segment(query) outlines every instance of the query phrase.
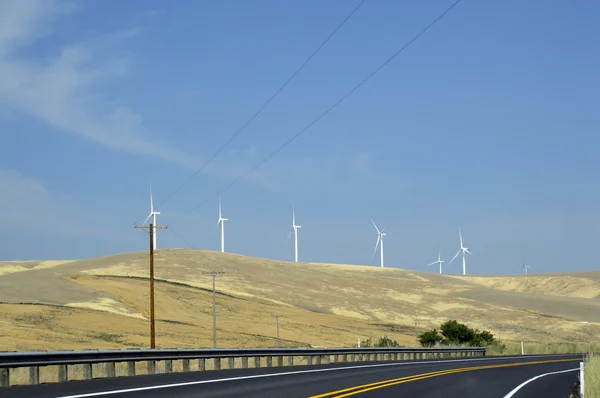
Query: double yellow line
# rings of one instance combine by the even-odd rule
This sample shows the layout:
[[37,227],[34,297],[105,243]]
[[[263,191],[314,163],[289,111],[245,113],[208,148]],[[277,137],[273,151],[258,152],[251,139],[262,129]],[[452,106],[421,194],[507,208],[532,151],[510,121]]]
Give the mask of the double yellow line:
[[449,374],[478,370],[520,366],[551,363],[580,361],[580,359],[558,359],[556,360],[546,360],[505,364],[478,366],[452,369],[426,373],[409,376],[361,385],[356,386],[309,397],[310,398],[327,398],[331,397],[340,398],[346,397],[374,390],[415,381]]

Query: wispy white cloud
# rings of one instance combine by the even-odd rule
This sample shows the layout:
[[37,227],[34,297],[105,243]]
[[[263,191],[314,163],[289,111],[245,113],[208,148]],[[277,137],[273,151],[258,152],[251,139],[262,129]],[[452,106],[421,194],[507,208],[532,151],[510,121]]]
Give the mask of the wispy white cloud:
[[180,150],[147,139],[142,116],[126,106],[111,107],[108,101],[95,94],[94,87],[104,81],[121,77],[129,71],[127,58],[114,58],[102,51],[112,43],[137,34],[136,28],[109,34],[97,39],[65,45],[54,59],[46,62],[37,61],[18,56],[17,52],[49,32],[47,26],[65,13],[73,10],[64,3],[50,0],[9,0],[0,3],[1,26],[0,35],[0,100],[9,106],[42,120],[60,130],[79,135],[114,149],[161,158],[188,168],[194,168],[199,164],[196,158]]
[[[42,60],[23,56],[21,51],[51,33],[60,18],[77,11],[81,3],[70,3],[59,0],[0,0],[0,103],[43,121],[58,130],[80,136],[112,149],[158,158],[194,171],[206,160],[203,156],[197,156],[150,137],[161,135],[145,127],[143,115],[127,106],[114,105],[116,99],[100,96],[98,89],[103,83],[125,78],[131,70],[131,59],[114,51],[123,41],[140,34],[143,29],[134,27],[63,45],[52,59]],[[222,156],[205,168],[204,172],[226,180],[232,180],[247,172],[255,160],[251,151],[240,156]],[[273,184],[264,175],[254,172],[244,179],[268,188]]]
[[[130,107],[115,103],[115,99],[99,95],[103,83],[117,81],[126,77],[132,70],[132,60],[115,50],[124,41],[141,33],[140,27],[133,27],[115,32],[104,33],[94,38],[67,43],[57,49],[53,57],[47,59],[25,56],[23,51],[50,34],[62,18],[77,11],[83,5],[59,0],[0,0],[0,104],[39,119],[58,130],[76,135],[113,149],[162,159],[191,170],[197,169],[206,159],[150,137],[161,136],[155,131],[151,131],[144,123],[143,115]],[[320,174],[324,169],[332,176],[342,169],[353,168],[358,172],[368,172],[369,157],[365,153],[349,163],[346,154],[323,159],[306,159],[294,157],[278,158],[268,162],[276,165],[266,165],[244,179],[270,189],[275,189],[275,181],[282,168],[292,171],[305,170],[307,166]],[[246,173],[251,166],[267,155],[255,145],[244,149],[229,148],[205,169],[206,173],[231,181]]]
[[89,228],[83,223],[75,219],[74,212],[76,212],[77,205],[73,203],[67,198],[61,197],[48,189],[39,180],[27,176],[17,171],[0,169],[0,185],[3,193],[0,197],[0,223],[3,228],[35,234],[36,232],[45,234],[50,233],[54,236],[71,236],[99,238],[108,238],[108,234],[101,231],[96,228]]
[[2,0],[0,4],[0,103],[40,119],[57,129],[87,138],[110,148],[160,158],[193,170],[201,164],[201,159],[167,144],[150,140],[141,114],[126,106],[111,106],[110,99],[102,98],[94,89],[103,82],[124,77],[129,71],[129,63],[126,57],[110,54],[111,45],[140,33],[138,28],[109,33],[91,40],[64,45],[52,60],[42,61],[20,56],[20,51],[51,32],[51,28],[60,17],[76,9],[69,3],[53,0]]

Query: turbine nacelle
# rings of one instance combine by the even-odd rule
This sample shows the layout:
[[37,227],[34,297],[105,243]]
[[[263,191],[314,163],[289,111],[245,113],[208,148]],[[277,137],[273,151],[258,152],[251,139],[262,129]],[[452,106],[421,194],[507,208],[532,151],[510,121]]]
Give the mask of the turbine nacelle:
[[218,213],[218,220],[215,227],[215,231],[217,229],[220,224],[221,226],[221,252],[224,252],[225,244],[225,239],[224,222],[229,220],[228,219],[223,217],[222,214],[221,199],[219,196]]
[[445,261],[441,260],[441,252],[439,252],[438,256],[438,260],[435,261],[427,265],[427,267],[437,264],[439,264],[439,273],[442,274],[442,265],[444,262]]
[[468,250],[468,248],[464,246],[462,235],[461,231],[459,226],[458,231],[459,229],[460,248],[452,259],[448,264],[451,264],[462,252],[463,271],[463,275],[466,275],[466,256],[465,252],[471,255],[473,254]]
[[289,233],[286,239],[286,245],[293,232],[294,236],[294,256],[295,262],[298,262],[298,231],[301,227],[301,225],[297,225],[296,223],[295,214],[295,207],[293,204],[292,213],[292,229]]
[[[146,225],[146,223],[151,219],[149,218],[153,218],[153,221],[152,219],[154,226],[156,223],[156,216],[162,214],[159,212],[154,210],[153,200],[152,185],[151,183],[150,186],[150,212],[147,217],[144,221],[142,225]],[[153,246],[156,250],[156,231],[154,231],[153,240]]]
[[381,258],[380,262],[382,268],[384,265],[383,244],[383,237],[386,236],[385,230],[386,232],[387,227],[385,227],[380,230],[379,228],[373,220],[371,217],[371,221],[376,230],[378,235],[376,244],[373,252],[372,259],[373,259],[375,255],[378,248],[380,248],[380,254]]

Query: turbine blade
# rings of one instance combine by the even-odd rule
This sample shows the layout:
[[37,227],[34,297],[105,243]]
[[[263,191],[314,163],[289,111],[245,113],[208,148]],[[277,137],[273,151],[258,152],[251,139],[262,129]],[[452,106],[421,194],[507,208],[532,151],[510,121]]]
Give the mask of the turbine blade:
[[372,258],[373,259],[375,255],[380,242],[381,237],[379,234],[377,240],[373,253]]
[[459,226],[459,231],[460,245],[461,249],[463,247],[463,243],[461,231]]
[[456,254],[448,264],[448,265],[452,263],[457,257],[461,252],[462,251],[460,248],[459,250]]
[[472,255],[472,254],[468,249],[464,249],[464,251]]
[[221,198],[219,195],[219,219],[223,218],[222,217],[221,204]]
[[287,243],[288,241],[291,236],[291,235],[293,231],[290,231],[285,241],[287,245]]
[[433,262],[427,265],[428,266],[434,265],[438,263],[436,260],[435,262]]
[[295,207],[293,204],[293,221],[292,225],[294,226],[296,224],[295,221]]
[[145,220],[143,224],[141,225],[145,225],[148,220],[149,220],[152,215],[152,214],[151,212]]
[[378,233],[379,235],[381,232],[371,217],[370,219],[371,221]]

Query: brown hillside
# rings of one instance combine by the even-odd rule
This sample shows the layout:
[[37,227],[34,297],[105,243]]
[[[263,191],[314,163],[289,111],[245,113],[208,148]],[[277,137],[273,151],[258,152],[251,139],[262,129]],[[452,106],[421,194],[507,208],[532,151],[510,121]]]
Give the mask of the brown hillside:
[[[182,249],[163,249],[156,252],[157,297],[157,345],[164,347],[211,347],[211,278],[203,275],[202,271],[226,271],[217,277],[219,346],[276,346],[274,314],[280,315],[281,337],[285,345],[346,346],[355,344],[357,338],[375,337],[386,334],[404,344],[415,344],[415,334],[451,318],[481,329],[489,329],[503,340],[562,341],[590,341],[600,332],[600,301],[595,299],[597,280],[581,276],[560,275],[493,277],[462,277],[367,266],[284,262],[209,251]],[[11,262],[0,263],[0,307],[5,337],[0,344],[2,350],[77,348],[143,347],[148,341],[148,256],[145,251],[42,266]],[[2,272],[4,267],[13,267],[11,272]]]

